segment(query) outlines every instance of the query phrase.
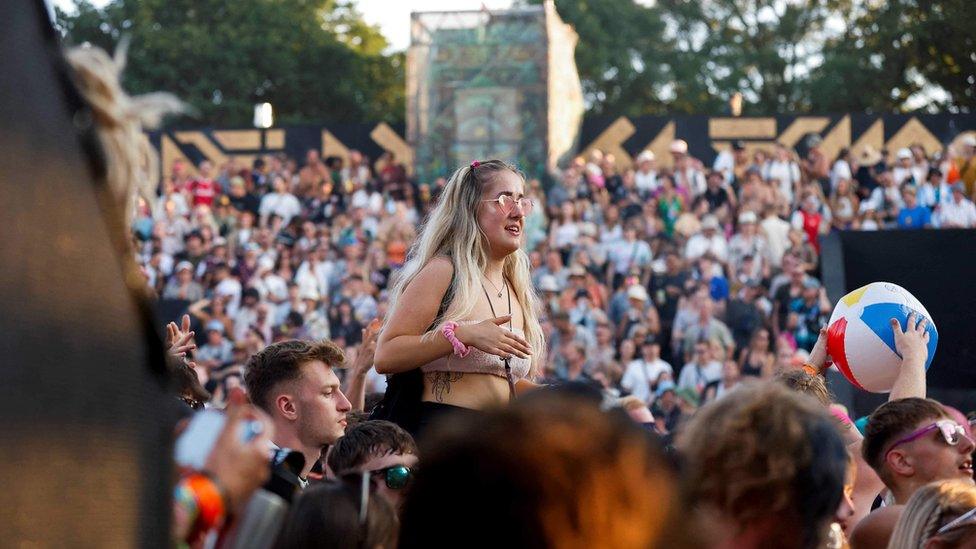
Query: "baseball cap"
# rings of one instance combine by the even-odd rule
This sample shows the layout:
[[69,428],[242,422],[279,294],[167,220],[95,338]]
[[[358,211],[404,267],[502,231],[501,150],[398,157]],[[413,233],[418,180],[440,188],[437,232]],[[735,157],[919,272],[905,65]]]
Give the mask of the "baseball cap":
[[184,260],[179,262],[175,267],[174,272],[179,272],[185,269],[192,272],[194,269],[193,264],[189,261]]
[[676,387],[673,381],[669,380],[664,380],[659,383],[656,390],[656,396],[661,397],[665,392],[670,391],[674,392]]
[[912,154],[909,148],[902,148],[897,151],[897,158],[900,159],[910,159],[912,158]]
[[739,215],[738,220],[740,224],[745,224],[749,223],[754,224],[757,222],[757,217],[754,211],[744,211]]
[[688,146],[687,142],[681,139],[677,139],[672,142],[670,146],[670,152],[678,154],[686,154],[688,150]]
[[656,158],[653,152],[648,150],[644,150],[637,156],[636,161],[639,163],[646,161],[652,161]]
[[654,345],[659,344],[659,342],[656,336],[652,334],[653,335],[649,335],[641,342],[642,346],[645,345]]
[[710,229],[712,230],[716,230],[720,227],[717,218],[712,215],[707,215],[703,217],[701,224],[701,229],[706,230]]
[[630,299],[635,299],[641,301],[647,301],[649,297],[646,291],[643,286],[639,285],[633,285],[628,288],[627,293],[627,297]]
[[225,329],[224,325],[221,321],[217,320],[210,320],[205,327],[206,331],[216,331],[223,334]]

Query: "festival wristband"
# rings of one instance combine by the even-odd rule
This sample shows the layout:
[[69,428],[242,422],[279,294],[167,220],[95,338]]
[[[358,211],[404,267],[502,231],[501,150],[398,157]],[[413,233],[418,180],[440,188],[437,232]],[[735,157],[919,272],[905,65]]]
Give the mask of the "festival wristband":
[[456,337],[455,331],[457,328],[457,323],[449,321],[444,323],[440,331],[452,346],[455,355],[460,358],[466,357],[470,351],[470,349]]
[[826,367],[821,369],[816,367],[812,364],[806,361],[801,367],[806,373],[812,376],[818,376],[822,375]]
[[196,505],[197,514],[193,529],[194,532],[206,531],[221,525],[226,515],[227,510],[225,505],[226,499],[220,486],[211,476],[204,473],[194,473],[181,480],[180,487],[184,487],[191,493]]

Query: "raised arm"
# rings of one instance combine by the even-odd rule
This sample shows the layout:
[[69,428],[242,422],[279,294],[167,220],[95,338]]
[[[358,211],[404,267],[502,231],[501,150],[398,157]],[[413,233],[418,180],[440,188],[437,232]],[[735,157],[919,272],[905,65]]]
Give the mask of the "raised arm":
[[926,376],[925,365],[927,361],[929,336],[925,329],[927,320],[912,313],[908,317],[905,331],[902,331],[898,321],[892,318],[891,323],[894,334],[896,350],[902,357],[902,362],[897,376],[889,396],[889,401],[908,397],[926,398]]

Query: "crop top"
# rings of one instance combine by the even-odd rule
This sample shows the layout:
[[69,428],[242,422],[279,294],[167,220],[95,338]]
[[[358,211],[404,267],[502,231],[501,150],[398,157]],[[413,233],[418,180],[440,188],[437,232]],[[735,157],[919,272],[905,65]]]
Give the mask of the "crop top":
[[[444,357],[435,360],[421,367],[423,373],[436,372],[453,372],[487,374],[493,375],[506,379],[506,373],[503,360],[499,356],[490,354],[474,347],[470,347],[470,352],[464,358],[460,358],[452,353]],[[531,359],[524,359],[513,355],[509,362],[511,369],[513,381],[524,378],[528,375],[531,363]],[[459,322],[458,324],[475,324],[481,321],[473,320]],[[514,332],[524,336],[522,330],[514,328]]]

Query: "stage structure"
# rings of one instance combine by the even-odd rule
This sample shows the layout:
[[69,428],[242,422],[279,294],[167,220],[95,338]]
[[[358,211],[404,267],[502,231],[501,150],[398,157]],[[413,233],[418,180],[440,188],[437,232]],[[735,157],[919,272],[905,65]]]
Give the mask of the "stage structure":
[[541,5],[494,11],[423,12],[411,14],[411,43],[407,58],[407,139],[414,150],[416,175],[422,181],[450,173],[456,167],[475,160],[495,157],[516,163],[530,176],[537,176],[575,150],[584,108],[582,90],[574,58],[577,33],[559,17],[551,0]]

